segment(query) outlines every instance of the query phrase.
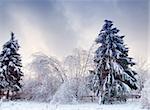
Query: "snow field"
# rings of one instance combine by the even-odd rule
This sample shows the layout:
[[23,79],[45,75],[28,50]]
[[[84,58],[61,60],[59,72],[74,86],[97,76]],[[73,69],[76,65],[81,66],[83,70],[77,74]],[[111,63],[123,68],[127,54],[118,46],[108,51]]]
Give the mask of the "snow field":
[[58,104],[54,105],[47,103],[31,102],[1,102],[0,106],[0,110],[145,110],[147,109],[142,109],[141,104],[137,101],[134,102],[130,101],[124,104],[120,104],[104,105],[100,105],[96,103],[92,103],[78,104],[69,104],[71,105],[67,104],[61,105]]

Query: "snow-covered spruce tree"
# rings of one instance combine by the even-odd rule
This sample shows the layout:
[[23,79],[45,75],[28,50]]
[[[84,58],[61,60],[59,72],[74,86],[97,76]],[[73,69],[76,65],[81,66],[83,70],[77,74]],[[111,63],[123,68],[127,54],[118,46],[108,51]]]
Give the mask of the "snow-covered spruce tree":
[[125,94],[131,90],[135,90],[138,88],[137,84],[137,80],[135,76],[137,73],[132,70],[131,67],[136,64],[131,60],[133,59],[129,57],[128,54],[129,49],[125,45],[123,40],[124,36],[122,36],[118,35],[119,30],[117,28],[113,27],[113,22],[108,20],[105,20],[105,24],[103,25],[102,29],[99,34],[97,39],[95,40],[96,44],[100,44],[98,48],[95,52],[95,54],[94,61],[96,65],[96,70],[95,68],[94,73],[95,75],[93,79],[94,87],[92,88],[97,89],[93,91],[98,91],[98,95],[100,96],[100,103],[104,104],[105,103],[111,103],[117,101],[126,101],[126,97]]
[[0,74],[0,91],[7,93],[6,96],[7,100],[9,97],[9,93],[11,92],[15,93],[20,90],[22,86],[21,86],[20,82],[21,78],[23,75],[22,71],[21,70],[22,65],[21,60],[20,54],[18,52],[20,45],[19,47],[18,42],[19,41],[15,40],[14,33],[11,33],[11,39],[3,45],[3,49],[0,55],[0,67],[1,65]]

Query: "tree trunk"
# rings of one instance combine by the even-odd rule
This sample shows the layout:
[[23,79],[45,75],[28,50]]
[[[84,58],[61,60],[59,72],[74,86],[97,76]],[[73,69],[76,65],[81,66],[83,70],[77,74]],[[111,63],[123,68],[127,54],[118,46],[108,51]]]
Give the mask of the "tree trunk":
[[9,99],[9,90],[7,90],[6,99]]

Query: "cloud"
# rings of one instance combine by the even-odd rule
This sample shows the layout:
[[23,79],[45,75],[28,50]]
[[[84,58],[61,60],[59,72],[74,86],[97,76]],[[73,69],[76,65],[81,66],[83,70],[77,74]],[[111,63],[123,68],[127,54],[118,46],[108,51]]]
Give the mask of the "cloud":
[[[21,52],[24,58],[25,59],[33,53],[38,51],[42,51],[45,53],[61,58],[71,52],[73,48],[80,47],[87,49],[91,46],[94,40],[97,36],[102,25],[104,19],[109,19],[113,20],[115,25],[121,30],[121,34],[126,34],[125,41],[131,49],[131,55],[135,56],[136,58],[140,57],[145,58],[148,50],[148,22],[148,9],[147,0],[142,1],[144,2],[136,1],[115,0],[111,1],[110,0],[90,1],[92,0],[84,1],[52,1],[46,0],[42,1],[42,0],[35,1],[35,0],[29,1],[16,1],[12,2],[8,1],[4,2],[0,2],[0,32],[1,36],[0,45],[1,45],[10,38],[8,36],[10,31],[14,31],[21,44]],[[145,48],[144,52],[140,52]]]
[[[135,0],[129,1],[131,0],[119,0],[109,1],[100,0],[102,1],[98,1],[90,2],[92,1],[84,2],[86,1],[78,2],[64,2],[62,3],[65,8],[68,17],[72,23],[73,27],[77,30],[75,31],[78,32],[78,36],[80,36],[78,42],[78,44],[83,46],[85,48],[89,47],[92,43],[95,38],[98,34],[100,29],[103,24],[103,20],[105,19],[109,19],[114,21],[114,25],[120,29],[120,34],[125,35],[126,35],[125,39],[125,43],[127,43],[130,48],[130,52],[131,56],[135,57],[138,59],[143,58],[147,59],[148,45],[148,4],[146,0],[145,1]],[[143,47],[144,49],[145,47],[145,51],[143,51]]]
[[65,15],[64,17],[63,11],[63,7],[58,3],[52,2],[47,2],[43,3],[39,2],[38,3],[30,2],[17,2],[15,3],[10,3],[3,8],[6,12],[5,11],[6,16],[5,17],[3,17],[7,19],[0,23],[6,26],[6,28],[2,30],[4,30],[7,32],[9,32],[5,30],[14,31],[16,33],[22,43],[22,51],[24,55],[28,56],[36,51],[42,51],[48,54],[55,55],[59,57],[60,57],[67,53],[67,52],[71,52],[71,49],[75,48],[77,40],[77,38],[76,34],[69,23],[68,24],[68,20]]

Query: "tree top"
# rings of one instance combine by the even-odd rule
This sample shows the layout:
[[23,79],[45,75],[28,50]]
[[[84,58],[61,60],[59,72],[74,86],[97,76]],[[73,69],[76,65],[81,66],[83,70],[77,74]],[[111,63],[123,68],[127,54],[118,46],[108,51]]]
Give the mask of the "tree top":
[[14,34],[15,33],[11,32],[11,40],[14,40],[15,39]]

